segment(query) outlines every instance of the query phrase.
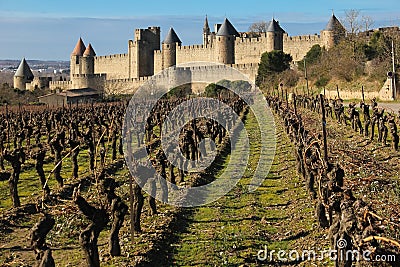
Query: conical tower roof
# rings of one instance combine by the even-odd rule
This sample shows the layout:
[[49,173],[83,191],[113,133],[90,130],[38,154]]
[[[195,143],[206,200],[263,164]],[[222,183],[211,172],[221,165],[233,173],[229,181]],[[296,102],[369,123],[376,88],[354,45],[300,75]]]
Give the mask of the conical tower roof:
[[343,25],[340,22],[333,13],[332,16],[329,21],[327,25],[324,30],[327,31],[332,31],[340,29],[344,29]]
[[203,28],[203,33],[210,33],[210,29],[208,21],[208,17],[206,15],[205,22]]
[[240,36],[240,35],[235,28],[227,18],[225,18],[224,22],[219,29],[217,33],[217,36],[232,36],[232,35],[237,37]]
[[267,28],[267,32],[276,32],[285,33],[285,32],[281,27],[278,22],[274,19],[271,20]]
[[83,56],[84,53],[86,49],[86,47],[81,38],[80,37],[72,53],[70,54],[73,56]]
[[171,27],[168,33],[163,42],[165,44],[172,44],[177,43],[181,44],[182,43],[178,36],[172,27]]
[[89,43],[88,47],[86,49],[83,54],[83,56],[88,57],[88,56],[92,56],[92,57],[96,56],[96,54],[90,43]]
[[30,68],[25,59],[24,57],[21,61],[19,66],[14,76],[17,77],[25,77],[27,79],[33,79],[34,76]]

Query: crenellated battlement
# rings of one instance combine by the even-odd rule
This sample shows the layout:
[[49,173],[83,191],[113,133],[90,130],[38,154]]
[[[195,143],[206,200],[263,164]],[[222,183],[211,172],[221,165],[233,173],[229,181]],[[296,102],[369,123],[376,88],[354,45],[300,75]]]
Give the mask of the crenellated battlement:
[[152,26],[145,29],[135,29],[135,41],[147,41],[154,38],[154,36],[160,37],[161,28],[157,26]]
[[128,57],[128,54],[113,54],[113,55],[97,56],[95,57],[95,61],[97,61],[107,59],[118,59]]
[[319,41],[321,40],[321,36],[319,35],[309,35],[293,36],[289,36],[285,35],[283,38],[283,41],[286,42],[304,42],[315,41]]
[[119,79],[115,79],[107,80],[107,83],[129,83],[141,81],[145,81],[149,80],[149,76],[144,76],[146,77],[133,78]]
[[248,68],[248,69],[257,67],[258,69],[259,64],[257,63],[246,63],[242,64],[230,64],[231,67],[236,68]]
[[91,78],[104,77],[104,79],[107,75],[103,73],[99,73],[101,74],[73,74],[72,77],[75,78]]
[[[317,35],[288,36],[276,20],[271,20],[273,31],[256,34],[248,32],[237,33],[232,25],[225,24],[224,28],[230,28],[230,32],[236,32],[228,36],[237,36],[233,38],[219,38],[214,31],[203,34],[203,44],[188,45],[182,46],[177,44],[176,49],[171,49],[165,46],[165,52],[161,45],[161,28],[155,26],[142,29],[134,29],[132,40],[128,40],[128,53],[108,55],[94,57],[94,70],[87,71],[83,60],[75,61],[71,58],[71,70],[77,70],[71,73],[71,82],[51,82],[59,87],[88,86],[103,89],[108,92],[125,92],[136,88],[151,79],[168,79],[168,72],[160,72],[172,65],[181,65],[190,62],[206,62],[235,63],[227,65],[238,70],[246,75],[253,81],[256,77],[261,55],[274,50],[281,50],[292,55],[294,61],[300,61],[313,45],[317,44],[326,46],[329,32],[321,32],[321,36]],[[203,79],[200,73],[208,77],[214,78],[212,72],[218,73],[226,70],[224,65],[212,65],[183,67],[175,70],[180,72],[184,78],[188,75],[194,74]],[[74,73],[92,73],[79,75]],[[177,42],[170,42],[169,45]],[[332,19],[337,19],[333,15]],[[179,39],[179,32],[178,37],[173,40]],[[174,70],[173,66],[170,70]]]
[[178,49],[181,50],[186,50],[197,49],[201,49],[208,48],[211,46],[206,46],[206,47],[203,45],[191,45],[187,46],[178,46]]
[[73,85],[73,82],[71,81],[50,81],[49,86],[50,90],[57,90],[55,89],[67,90],[71,89]]
[[308,51],[315,45],[319,45],[323,46],[324,42],[323,38],[319,35],[315,34],[316,35],[312,35],[292,36],[292,37],[285,35],[283,38],[283,51],[286,53],[291,54],[292,57],[294,61],[298,61],[302,60]]
[[50,85],[61,85],[68,84],[66,85],[71,84],[72,84],[72,81],[50,81]]
[[235,42],[236,44],[240,44],[245,43],[245,44],[256,43],[260,43],[267,42],[266,36],[262,36],[260,37],[251,37],[253,38],[247,37],[240,37],[236,38]]

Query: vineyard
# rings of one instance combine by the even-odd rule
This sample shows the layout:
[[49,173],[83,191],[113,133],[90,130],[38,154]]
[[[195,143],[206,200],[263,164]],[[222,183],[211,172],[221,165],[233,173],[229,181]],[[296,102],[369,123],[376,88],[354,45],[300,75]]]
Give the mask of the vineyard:
[[[328,100],[322,96],[266,96],[264,105],[271,108],[275,124],[276,150],[270,172],[258,189],[252,192],[248,190],[259,161],[262,142],[259,122],[252,109],[251,96],[245,100],[230,94],[217,99],[239,116],[234,118],[224,111],[218,120],[202,116],[187,123],[183,115],[173,120],[166,120],[169,113],[189,99],[184,97],[159,100],[153,108],[150,117],[143,113],[131,128],[126,129],[125,113],[133,108],[125,102],[73,106],[51,109],[42,106],[2,108],[0,116],[0,211],[0,264],[4,266],[295,266],[400,266],[400,202],[398,114],[383,110],[377,102],[345,105],[339,100]],[[239,154],[249,153],[242,178],[227,194],[217,200],[197,208],[166,204],[174,191],[210,184],[224,173],[233,178],[237,170],[229,167],[230,163],[238,167],[242,164],[233,157],[233,150]],[[344,255],[347,251],[370,252],[369,257],[374,260],[325,257],[319,260],[303,257],[281,259],[276,255],[269,257],[271,251],[301,251],[313,249],[325,250],[329,247]],[[207,101],[189,106],[192,114],[212,113],[214,102]],[[212,164],[204,169],[190,172],[191,165],[205,160],[213,156]],[[162,146],[162,138],[174,139],[180,145],[178,150]],[[185,194],[177,195],[177,203],[191,203],[195,201]],[[144,101],[134,106],[134,111],[152,104]],[[377,256],[394,256],[384,261],[376,261]],[[242,141],[246,138],[241,122],[246,129],[250,145]],[[148,158],[151,167],[136,160]],[[176,156],[172,163],[166,151]],[[143,150],[130,150],[143,145]]]

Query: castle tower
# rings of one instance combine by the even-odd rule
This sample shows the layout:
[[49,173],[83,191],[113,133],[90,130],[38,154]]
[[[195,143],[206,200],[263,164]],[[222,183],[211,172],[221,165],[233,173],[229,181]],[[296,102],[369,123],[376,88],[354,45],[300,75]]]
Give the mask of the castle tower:
[[71,54],[70,61],[70,73],[71,77],[75,74],[82,74],[82,67],[81,60],[82,62],[82,57],[86,49],[86,47],[81,38],[80,37],[74,49]]
[[181,41],[172,27],[171,27],[167,35],[162,43],[163,59],[163,69],[165,69],[176,65],[176,52],[177,46],[180,46],[182,42]]
[[208,17],[206,15],[205,22],[203,28],[203,45],[205,46],[209,44],[209,37],[211,33],[208,21]]
[[96,54],[90,43],[86,49],[83,54],[83,57],[81,58],[82,66],[82,74],[94,74],[94,58],[96,55]]
[[224,22],[219,29],[216,35],[216,61],[220,63],[227,64],[235,64],[235,37],[239,37],[239,33],[237,31],[227,18],[226,18]]
[[285,32],[280,26],[278,22],[274,19],[272,19],[268,26],[266,35],[267,37],[267,52],[270,52],[274,50],[283,50],[283,36]]
[[160,36],[160,27],[149,27],[146,29],[136,29],[135,31],[134,40],[129,41],[128,53],[130,58],[129,68],[130,78],[137,78],[147,76],[152,76],[154,73],[154,52],[157,50],[161,50],[160,43],[161,43]]
[[325,29],[321,31],[322,41],[323,39],[323,44],[327,50],[333,47],[339,43],[341,39],[345,36],[346,30],[333,13],[332,16],[327,25]]
[[28,83],[32,81],[34,77],[34,76],[30,68],[25,59],[24,57],[21,61],[19,66],[14,76],[14,88],[22,90],[26,90],[26,83]]

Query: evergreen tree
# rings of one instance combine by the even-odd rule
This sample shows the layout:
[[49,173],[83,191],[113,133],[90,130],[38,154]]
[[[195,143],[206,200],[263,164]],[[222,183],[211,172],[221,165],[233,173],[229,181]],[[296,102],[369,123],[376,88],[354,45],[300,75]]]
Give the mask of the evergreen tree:
[[266,52],[262,54],[261,61],[259,65],[258,74],[257,73],[256,84],[259,86],[263,81],[268,80],[273,76],[286,70],[290,68],[290,64],[292,61],[292,56],[281,51],[274,50],[270,52]]

